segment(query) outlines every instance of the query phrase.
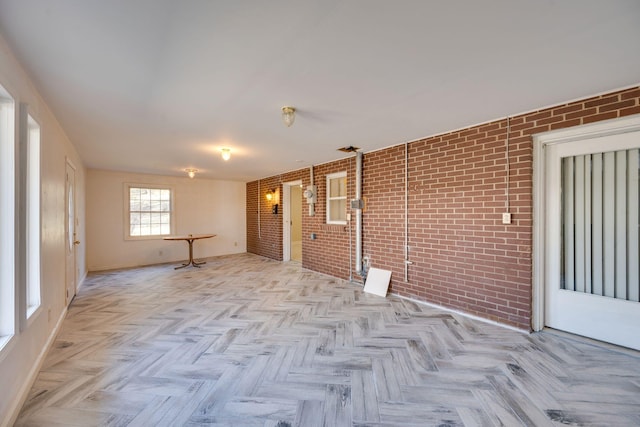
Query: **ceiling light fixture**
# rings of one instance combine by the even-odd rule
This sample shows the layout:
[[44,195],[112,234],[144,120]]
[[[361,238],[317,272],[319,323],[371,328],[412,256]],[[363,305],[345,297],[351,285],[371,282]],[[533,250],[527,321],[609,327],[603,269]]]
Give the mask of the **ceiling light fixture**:
[[189,168],[188,168],[184,170],[186,171],[189,177],[189,178],[193,179],[195,177],[195,173],[199,171],[197,169]]
[[227,161],[230,159],[231,155],[231,149],[227,148],[222,148],[221,151],[222,160]]
[[285,126],[290,127],[292,126],[295,120],[295,108],[290,106],[285,106],[283,107],[282,108],[282,119]]

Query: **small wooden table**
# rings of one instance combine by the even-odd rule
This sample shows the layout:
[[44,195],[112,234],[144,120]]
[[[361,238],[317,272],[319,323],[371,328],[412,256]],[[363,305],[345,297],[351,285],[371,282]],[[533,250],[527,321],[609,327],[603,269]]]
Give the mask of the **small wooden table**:
[[196,262],[193,257],[193,242],[196,240],[211,238],[217,236],[214,234],[204,234],[196,235],[190,234],[186,236],[172,236],[163,238],[163,240],[170,240],[174,241],[181,240],[187,241],[189,246],[189,259],[187,263],[180,266],[175,267],[174,269],[179,269],[184,268],[190,265],[200,268],[200,265],[207,263],[205,262]]

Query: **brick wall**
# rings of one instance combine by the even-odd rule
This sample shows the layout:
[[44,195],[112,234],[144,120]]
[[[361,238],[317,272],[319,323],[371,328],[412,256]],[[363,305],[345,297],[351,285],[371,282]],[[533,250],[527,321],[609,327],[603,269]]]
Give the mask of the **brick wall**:
[[[326,225],[326,175],[338,172],[347,172],[347,201],[355,198],[355,159],[352,154],[348,158],[314,167],[314,182],[317,187],[318,195],[315,207],[315,216],[309,217],[307,209],[303,209],[303,267],[345,279],[349,279],[349,227],[342,225]],[[312,232],[316,235],[316,239],[312,241],[309,237]],[[355,246],[354,230],[352,230],[352,242]],[[355,220],[351,226],[355,229]]]
[[269,202],[266,197],[268,192],[275,190],[278,194],[282,194],[282,189],[278,177],[272,177],[258,181],[251,182],[247,184],[247,252],[253,253],[278,260],[282,260],[282,209],[278,209],[278,213],[274,215],[271,210],[274,201]]
[[[282,199],[283,183],[306,179],[305,187],[309,181],[308,169],[292,172],[247,183],[246,198],[247,252],[256,254],[277,260],[283,260],[283,232]],[[266,197],[269,191],[275,191],[280,200],[268,201]],[[277,214],[272,214],[272,206],[277,202],[279,206]]]
[[[502,225],[501,215],[506,209],[507,163],[506,156],[507,123],[505,119],[366,154],[363,159],[363,197],[367,200],[363,216],[363,254],[371,257],[373,266],[393,271],[390,292],[438,304],[525,329],[530,329],[532,278],[532,134],[640,113],[640,88],[633,88],[512,117],[510,121],[508,176],[512,224]],[[343,278],[349,278],[349,236],[347,227],[325,225],[326,174],[347,170],[348,200],[355,195],[355,159],[348,158],[315,167],[314,174],[319,195],[314,218],[307,216],[306,202],[303,208],[303,267]],[[257,182],[247,183],[247,251],[282,260],[282,213],[273,218],[268,207],[261,208],[261,239],[257,239]],[[309,184],[309,169],[261,180],[262,201],[268,188],[301,178],[305,187]],[[404,277],[404,236],[405,146],[408,150],[408,239],[410,265]],[[309,240],[310,233],[318,235],[316,240]]]

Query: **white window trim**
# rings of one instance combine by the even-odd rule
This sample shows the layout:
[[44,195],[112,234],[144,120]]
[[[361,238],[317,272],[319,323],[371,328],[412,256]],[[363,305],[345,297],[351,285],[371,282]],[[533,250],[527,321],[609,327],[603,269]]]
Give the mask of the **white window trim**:
[[15,178],[16,169],[15,160],[16,138],[16,121],[18,110],[15,99],[4,87],[0,86],[0,120],[6,123],[0,123],[0,133],[5,127],[7,130],[6,134],[0,134],[0,205],[6,208],[0,211],[0,229],[2,237],[0,241],[0,305],[0,351],[4,348],[16,334],[16,284],[15,267],[16,235],[15,230],[16,226],[15,207],[16,209]]
[[347,200],[347,195],[343,196],[329,198],[330,188],[330,180],[340,178],[345,178],[346,182],[347,174],[346,170],[341,172],[339,172],[326,175],[326,224],[343,225],[347,224],[347,220],[330,220],[330,202],[333,200]]
[[[132,241],[141,240],[160,240],[167,236],[175,234],[175,191],[174,187],[170,185],[138,183],[124,183],[123,194],[124,239]],[[130,215],[129,207],[130,209],[129,190],[131,188],[167,189],[171,191],[171,206],[170,211],[171,215],[170,224],[170,234],[166,235],[134,236],[130,235]]]
[[42,127],[32,114],[27,114],[27,147],[26,168],[27,175],[25,192],[27,221],[26,226],[26,277],[25,275],[27,293],[30,297],[26,301],[26,316],[28,320],[40,309],[42,300],[41,274],[41,167]]

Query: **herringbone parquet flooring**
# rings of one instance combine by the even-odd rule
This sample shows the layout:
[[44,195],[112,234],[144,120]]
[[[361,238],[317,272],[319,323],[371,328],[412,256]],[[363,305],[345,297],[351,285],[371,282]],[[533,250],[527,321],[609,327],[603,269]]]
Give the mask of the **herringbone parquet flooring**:
[[91,274],[70,309],[62,330],[48,356],[16,424],[20,426],[362,426],[455,426],[640,425],[640,359],[636,353],[616,351],[584,340],[548,333],[528,335],[480,322],[396,297],[381,298],[363,293],[360,286],[305,270],[295,263],[281,263],[248,254],[211,258],[205,266],[174,271],[173,264]]

